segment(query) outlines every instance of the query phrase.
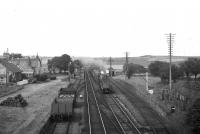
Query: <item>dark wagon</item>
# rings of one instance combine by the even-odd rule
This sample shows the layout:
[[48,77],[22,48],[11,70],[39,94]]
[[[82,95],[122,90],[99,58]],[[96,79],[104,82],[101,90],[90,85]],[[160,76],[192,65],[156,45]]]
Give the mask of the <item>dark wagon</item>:
[[51,108],[51,120],[61,121],[66,120],[70,120],[73,114],[73,110],[75,101],[75,95],[76,95],[75,91],[68,88],[61,88],[58,94],[58,98],[57,96],[52,103]]

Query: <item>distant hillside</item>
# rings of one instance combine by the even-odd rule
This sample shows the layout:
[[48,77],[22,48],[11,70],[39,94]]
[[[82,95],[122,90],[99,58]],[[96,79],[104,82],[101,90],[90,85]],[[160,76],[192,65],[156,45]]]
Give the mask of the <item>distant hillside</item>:
[[[151,63],[155,61],[162,61],[169,62],[169,57],[167,56],[158,56],[144,55],[146,56],[134,57],[129,57],[129,63],[133,63],[138,64],[143,66],[147,66]],[[183,61],[187,60],[190,57],[188,56],[173,56],[172,58],[172,62],[176,64],[178,64]],[[121,65],[125,63],[125,57],[113,57],[112,60],[112,64],[115,65]],[[109,64],[109,57],[104,57],[100,58],[95,58],[93,59],[100,60],[101,60],[107,64]],[[196,57],[199,58],[200,58],[200,57]]]

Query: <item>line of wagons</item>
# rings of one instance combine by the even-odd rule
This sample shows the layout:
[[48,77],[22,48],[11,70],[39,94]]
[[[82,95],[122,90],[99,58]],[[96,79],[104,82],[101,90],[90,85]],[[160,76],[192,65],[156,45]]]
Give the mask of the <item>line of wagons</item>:
[[105,75],[99,75],[98,80],[99,78],[99,82],[100,88],[103,94],[109,94],[113,93],[112,86],[107,76]]
[[76,90],[73,89],[73,88],[67,87],[69,88],[61,88],[58,93],[58,95],[54,100],[51,105],[51,109],[50,120],[53,121],[63,121],[70,120],[72,118],[73,112],[74,107],[76,99]]
[[[50,118],[51,121],[63,121],[70,120],[72,117],[75,103],[76,99],[76,89],[73,88],[73,86],[70,86],[66,88],[61,88],[58,93],[58,95],[53,101],[51,105],[51,109]],[[113,93],[112,87],[110,83],[110,82],[107,77],[101,77],[103,78],[99,78],[99,80],[100,88],[103,94],[108,94]]]

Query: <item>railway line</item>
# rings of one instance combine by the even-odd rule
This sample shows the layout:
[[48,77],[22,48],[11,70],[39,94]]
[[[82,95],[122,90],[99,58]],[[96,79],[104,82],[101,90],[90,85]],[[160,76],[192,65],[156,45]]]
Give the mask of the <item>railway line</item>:
[[68,133],[69,131],[69,125],[70,123],[69,122],[65,123],[64,123],[60,122],[62,123],[56,123],[56,124],[53,134],[70,134]]
[[[103,116],[106,116],[108,120],[109,119],[112,124],[109,124],[107,120],[104,120],[107,129],[107,133],[111,133],[112,132],[116,134],[116,133],[123,134],[142,134],[138,127],[133,120],[133,118],[127,110],[129,110],[128,109],[124,107],[122,103],[117,97],[112,95],[113,94],[107,94],[101,95],[103,94],[98,94],[96,96],[102,99],[99,103],[102,107],[103,104],[105,110],[108,111],[109,111],[109,116],[108,114],[107,116],[108,112],[103,112],[105,111],[101,109]],[[98,80],[95,80],[94,74],[91,73],[90,75],[91,77],[90,82],[94,84],[98,82]],[[93,89],[96,93],[99,91],[94,89]],[[111,127],[111,125],[115,126],[113,127]],[[89,118],[91,118],[90,116]],[[114,128],[114,132],[113,130]]]
[[118,124],[120,128],[121,132],[121,133],[126,134],[142,134],[142,133],[139,129],[138,127],[132,119],[133,118],[128,111],[128,108],[127,110],[119,99],[118,97],[110,95],[106,95],[108,96],[106,97],[110,110],[111,108],[112,113]]
[[[40,134],[71,134],[70,127],[71,123],[71,119],[66,121],[61,120],[63,119],[59,120],[52,121],[51,118],[49,118],[43,127],[40,132]],[[72,84],[74,85],[72,85],[75,90],[76,88],[76,92],[78,92],[78,90],[81,84],[81,80],[79,79],[78,79]]]
[[88,118],[89,134],[107,134],[107,131],[105,127],[104,121],[102,117],[102,115],[98,102],[97,98],[95,94],[93,86],[88,72],[85,72],[86,89],[86,95],[87,99],[86,97],[87,103],[87,114]]
[[[138,97],[134,94],[130,92],[127,93],[127,92],[130,87],[128,87],[128,85],[123,84],[123,85],[118,83],[118,82],[112,79],[110,79],[112,84],[113,84],[115,88],[119,89],[122,93],[126,95],[126,96],[134,106],[135,107],[136,107],[138,111],[139,111],[141,115],[144,119],[146,123],[150,128],[150,130],[149,130],[151,134],[171,134],[171,132],[167,129],[166,125],[162,122],[159,116],[152,110],[141,102],[140,103],[139,97]],[[121,90],[122,89],[124,90]]]
[[41,131],[40,130],[40,134],[70,134],[69,131],[70,125],[70,121],[66,122],[53,122],[49,120],[51,119],[48,119],[45,125]]

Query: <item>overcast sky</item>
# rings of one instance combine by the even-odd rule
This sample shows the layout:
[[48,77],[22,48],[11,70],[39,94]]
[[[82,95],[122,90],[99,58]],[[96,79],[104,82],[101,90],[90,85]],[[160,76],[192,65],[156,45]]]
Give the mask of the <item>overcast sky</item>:
[[170,33],[176,33],[173,54],[175,55],[194,56],[200,56],[200,10],[198,2],[192,2],[192,0],[184,1],[186,0],[53,0],[0,0],[0,56],[9,47],[9,52],[20,53],[24,55],[34,55],[38,54],[44,56],[51,56],[60,55],[66,53],[72,56],[92,56],[99,57],[116,56],[120,57],[125,55],[125,51],[129,52],[130,56],[155,55],[168,55],[168,46],[165,34]]

